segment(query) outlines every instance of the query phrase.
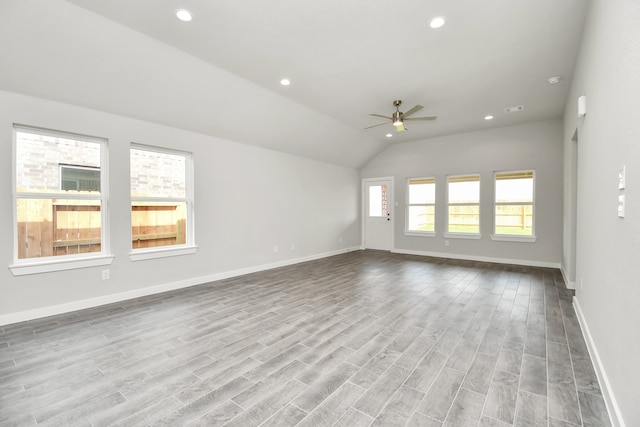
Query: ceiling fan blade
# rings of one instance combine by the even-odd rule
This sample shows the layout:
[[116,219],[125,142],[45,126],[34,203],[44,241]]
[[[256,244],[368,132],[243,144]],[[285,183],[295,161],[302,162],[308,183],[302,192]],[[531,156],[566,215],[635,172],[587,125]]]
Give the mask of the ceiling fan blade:
[[416,105],[412,108],[403,114],[403,117],[408,117],[413,114],[425,107],[418,104],[419,105]]
[[415,120],[432,121],[437,119],[437,116],[432,116],[430,117],[424,117],[406,118],[405,116],[404,120]]
[[368,114],[371,116],[382,118],[390,120],[392,120],[392,117],[390,117],[378,114]]
[[405,129],[403,124],[399,124],[401,125],[397,125],[396,128],[397,131],[400,132],[404,131]]
[[365,129],[368,129],[384,125],[387,125],[391,123],[388,122],[385,122],[381,123],[367,127],[363,128]]

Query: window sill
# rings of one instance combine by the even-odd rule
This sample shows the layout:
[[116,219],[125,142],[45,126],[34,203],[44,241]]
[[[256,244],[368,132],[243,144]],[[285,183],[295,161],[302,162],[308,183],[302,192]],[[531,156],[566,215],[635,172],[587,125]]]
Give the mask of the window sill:
[[437,233],[430,231],[405,231],[404,234],[406,236],[425,237],[435,237]]
[[463,233],[445,233],[442,235],[446,238],[463,239],[469,239],[476,240],[481,239],[482,235],[478,233],[479,234]]
[[14,276],[18,276],[43,273],[76,269],[100,266],[109,265],[113,262],[114,255],[100,255],[95,256],[61,260],[55,259],[51,259],[44,261],[26,262],[14,264],[8,267]]
[[145,249],[141,249],[130,252],[129,254],[131,261],[137,261],[161,258],[179,256],[193,254],[197,251],[197,246],[181,246],[179,247],[172,247]]
[[538,237],[532,236],[521,236],[499,235],[493,235],[492,234],[491,239],[495,241],[500,241],[519,242],[532,243],[536,241]]

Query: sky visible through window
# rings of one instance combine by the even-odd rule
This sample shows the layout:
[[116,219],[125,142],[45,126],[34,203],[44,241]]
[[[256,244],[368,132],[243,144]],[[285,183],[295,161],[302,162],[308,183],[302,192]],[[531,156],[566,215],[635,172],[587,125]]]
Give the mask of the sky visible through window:
[[533,198],[533,191],[532,178],[526,179],[503,179],[496,180],[496,202],[532,202]]
[[411,184],[409,187],[409,199],[411,204],[430,204],[435,203],[435,184]]

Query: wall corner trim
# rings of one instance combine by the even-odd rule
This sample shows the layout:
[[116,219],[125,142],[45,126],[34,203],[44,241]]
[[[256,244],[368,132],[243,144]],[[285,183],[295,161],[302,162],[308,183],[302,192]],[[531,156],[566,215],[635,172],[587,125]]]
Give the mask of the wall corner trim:
[[327,252],[260,265],[204,276],[187,279],[175,282],[151,286],[130,291],[83,300],[18,312],[0,315],[0,326],[52,316],[95,307],[175,290],[248,274],[320,259],[355,251],[362,250],[357,246]]
[[574,295],[573,302],[573,306],[585,340],[602,392],[609,415],[612,427],[626,427],[625,423],[604,367],[601,360],[595,343],[588,327],[587,323],[580,306],[578,298]]
[[574,281],[570,281],[563,265],[561,268],[560,268],[563,279],[567,288],[571,290],[576,290],[576,282]]

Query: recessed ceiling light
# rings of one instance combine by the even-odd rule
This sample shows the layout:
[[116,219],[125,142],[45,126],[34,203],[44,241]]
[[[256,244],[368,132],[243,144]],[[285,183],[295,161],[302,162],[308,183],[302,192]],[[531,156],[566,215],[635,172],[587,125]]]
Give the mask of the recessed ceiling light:
[[552,85],[556,84],[560,82],[560,77],[556,76],[552,77],[551,76],[548,80],[548,83]]
[[393,135],[390,133],[386,134],[387,139],[388,138],[391,138]]
[[291,83],[289,79],[283,78],[280,82],[281,85],[286,86],[290,85],[290,83]]
[[192,20],[192,16],[191,12],[185,9],[180,9],[176,10],[176,17],[180,20],[186,22],[188,22]]
[[434,29],[441,28],[445,23],[446,22],[444,17],[436,17],[432,19],[430,23],[430,27]]
[[484,120],[490,120],[494,119],[494,116],[492,115],[486,115],[484,118]]

